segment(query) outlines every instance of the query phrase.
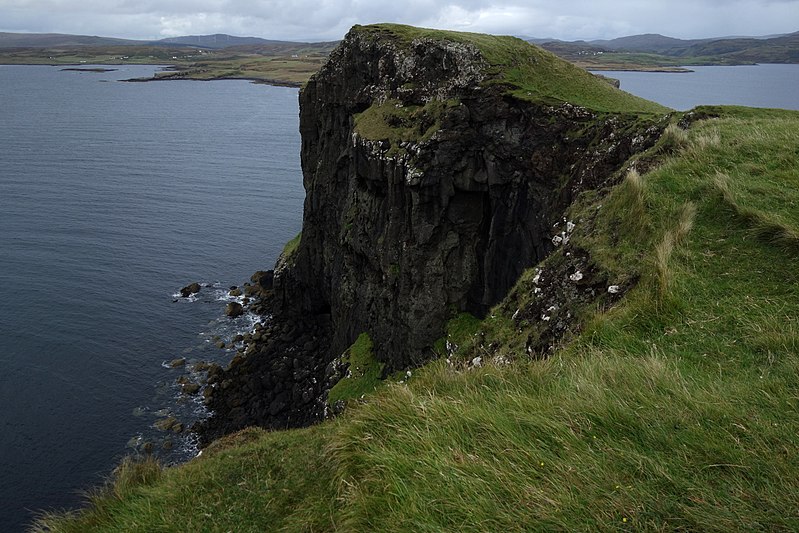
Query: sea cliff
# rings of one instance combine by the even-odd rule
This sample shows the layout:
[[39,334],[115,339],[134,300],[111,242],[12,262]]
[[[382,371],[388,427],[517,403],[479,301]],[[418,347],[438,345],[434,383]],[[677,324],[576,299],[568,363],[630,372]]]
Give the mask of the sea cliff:
[[[652,146],[665,127],[665,109],[617,90],[610,84],[518,39],[434,31],[391,25],[354,27],[300,93],[301,160],[306,194],[301,239],[295,249],[281,257],[269,283],[259,284],[263,297],[256,310],[272,315],[272,322],[254,336],[228,369],[215,375],[208,401],[215,414],[200,430],[209,439],[251,424],[274,428],[305,425],[324,416],[326,392],[341,375],[330,365],[364,332],[373,339],[375,356],[388,372],[416,366],[437,356],[431,348],[453,316],[464,311],[481,318],[507,294],[524,270],[541,261],[553,250],[553,229],[580,192],[610,186],[629,157]],[[550,344],[557,335],[543,335]]]

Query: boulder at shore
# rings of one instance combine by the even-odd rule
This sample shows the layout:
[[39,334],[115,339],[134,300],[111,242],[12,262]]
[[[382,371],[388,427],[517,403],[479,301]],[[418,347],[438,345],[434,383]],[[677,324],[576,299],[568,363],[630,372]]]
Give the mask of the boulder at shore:
[[244,307],[239,303],[235,302],[231,302],[226,305],[225,314],[230,317],[236,317],[241,316],[244,312]]
[[187,297],[191,295],[199,292],[201,288],[200,283],[194,282],[179,290],[182,297]]

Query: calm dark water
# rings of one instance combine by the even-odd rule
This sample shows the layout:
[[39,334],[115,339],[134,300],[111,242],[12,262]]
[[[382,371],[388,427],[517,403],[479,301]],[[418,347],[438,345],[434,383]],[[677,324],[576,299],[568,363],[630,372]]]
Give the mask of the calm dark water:
[[623,90],[678,110],[688,110],[699,105],[740,105],[752,107],[777,108],[799,110],[799,65],[764,64],[753,66],[700,66],[688,67],[694,72],[680,73],[663,73],[604,71],[598,73],[609,77],[619,79]]
[[[167,435],[152,428],[153,422],[169,413],[188,421],[203,414],[200,402],[181,399],[175,380],[187,370],[166,368],[162,363],[178,357],[225,362],[233,355],[212,345],[215,334],[225,339],[252,325],[253,318],[224,319],[225,288],[245,282],[253,271],[271,267],[284,243],[300,230],[303,195],[299,158],[297,90],[236,82],[121,83],[114,80],[150,75],[156,67],[129,67],[110,73],[63,72],[54,67],[0,66],[0,286],[5,296],[0,312],[0,532],[20,530],[36,510],[71,507],[83,501],[79,492],[101,482],[121,457],[150,439],[159,450]],[[166,461],[179,460],[194,453],[190,438],[172,435],[173,450],[160,452]],[[209,284],[195,299],[173,302],[176,291],[193,280]]]

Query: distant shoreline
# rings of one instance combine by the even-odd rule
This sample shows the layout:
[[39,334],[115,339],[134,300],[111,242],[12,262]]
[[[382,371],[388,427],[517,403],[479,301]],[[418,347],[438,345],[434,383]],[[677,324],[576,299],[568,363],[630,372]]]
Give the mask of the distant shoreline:
[[[182,70],[181,65],[158,63],[140,63],[107,63],[107,65],[119,66],[130,65],[146,65],[159,66],[161,70],[150,76],[118,80],[123,82],[138,83],[166,81],[198,81],[239,80],[248,81],[255,84],[262,84],[280,87],[301,88],[307,80],[300,81],[270,77],[221,75],[219,76],[199,77],[193,74],[191,70]],[[577,65],[590,72],[605,72],[609,71],[626,72],[681,73],[690,73],[695,71],[685,67],[614,66],[610,65],[604,66],[584,65]],[[73,63],[69,64],[45,63],[32,63],[1,63],[11,65],[19,65],[65,67],[61,71],[102,72],[118,71],[119,69]]]
[[[255,84],[262,84],[280,87],[301,88],[305,82],[285,79],[250,76],[214,76],[205,78],[193,77],[190,71],[180,70],[180,65],[166,65],[162,63],[106,63],[111,66],[153,66],[161,69],[151,76],[126,79],[118,81],[138,83],[158,81],[202,81],[235,80],[249,81]],[[103,73],[108,72],[119,71],[119,68],[107,68],[100,66],[88,66],[82,63],[37,63],[33,62],[27,63],[4,63],[0,62],[0,66],[39,66],[66,67],[59,70],[63,71]],[[159,72],[166,73],[158,76]]]
[[606,66],[585,66],[579,65],[589,71],[595,71],[600,72],[605,71],[628,72],[641,72],[664,73],[690,73],[695,71],[686,67],[654,67]]
[[87,68],[71,67],[69,68],[62,68],[61,71],[66,71],[87,72],[100,73],[117,71],[119,69],[111,68],[89,67]]
[[269,78],[226,76],[220,76],[205,78],[196,78],[181,71],[159,76],[155,74],[149,77],[143,77],[120,80],[124,82],[139,83],[162,81],[197,81],[206,82],[222,80],[236,80],[249,81],[256,84],[262,84],[281,87],[301,88],[303,83],[290,80],[285,80]]

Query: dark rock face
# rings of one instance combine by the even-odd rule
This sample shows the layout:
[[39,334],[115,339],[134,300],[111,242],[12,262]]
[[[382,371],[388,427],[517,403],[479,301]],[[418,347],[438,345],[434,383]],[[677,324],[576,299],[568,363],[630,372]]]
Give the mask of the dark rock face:
[[[550,227],[580,190],[599,187],[631,154],[651,146],[661,129],[632,117],[602,116],[569,104],[550,106],[522,101],[507,95],[502,87],[483,87],[478,84],[485,77],[481,55],[472,45],[422,40],[403,50],[390,41],[352,31],[300,94],[303,179],[307,193],[302,239],[292,267],[277,270],[274,283],[284,313],[330,312],[333,320],[332,351],[340,353],[364,330],[373,337],[377,357],[392,369],[412,365],[430,357],[427,349],[440,335],[452,309],[466,310],[480,316],[506,294],[523,270],[538,262],[551,250]],[[355,115],[382,101],[406,107],[423,105],[435,99],[447,102],[438,131],[426,140],[397,143],[364,138],[355,126]]]
[[248,334],[247,347],[235,356],[229,368],[225,370],[214,366],[208,373],[209,387],[205,389],[206,403],[214,415],[195,428],[199,432],[202,444],[207,444],[217,438],[251,425],[277,429],[305,426],[321,419],[324,414],[325,392],[332,384],[325,379],[328,361],[330,317],[315,316],[291,321],[276,317],[265,325],[259,325],[253,334]]
[[[603,187],[632,154],[652,146],[664,127],[635,116],[601,115],[573,105],[533,103],[510,96],[502,85],[483,83],[488,76],[483,58],[473,45],[420,39],[408,46],[353,30],[300,93],[301,156],[306,192],[302,238],[296,250],[279,261],[274,271],[257,272],[243,293],[256,299],[249,309],[272,318],[243,339],[245,344],[227,369],[210,368],[204,396],[214,415],[197,427],[203,443],[251,424],[278,429],[307,425],[324,417],[326,392],[336,381],[333,361],[365,331],[373,338],[376,357],[390,370],[416,365],[431,357],[430,345],[439,338],[452,311],[469,311],[480,316],[507,294],[522,272],[551,253],[553,225],[581,190]],[[398,112],[385,120],[385,137],[358,123],[378,105]]]

